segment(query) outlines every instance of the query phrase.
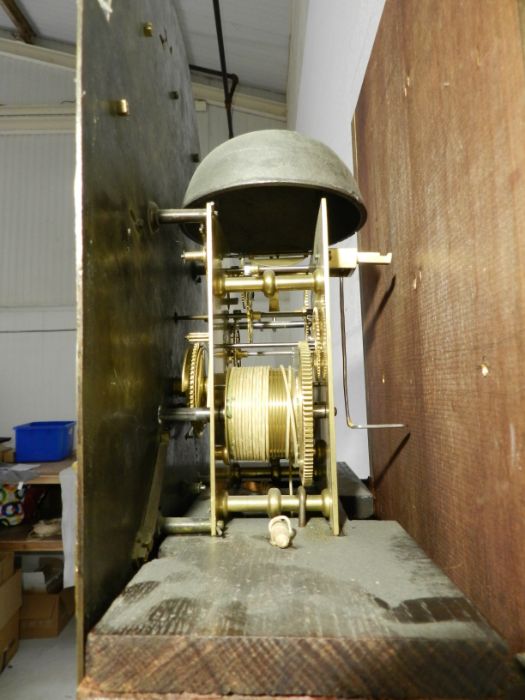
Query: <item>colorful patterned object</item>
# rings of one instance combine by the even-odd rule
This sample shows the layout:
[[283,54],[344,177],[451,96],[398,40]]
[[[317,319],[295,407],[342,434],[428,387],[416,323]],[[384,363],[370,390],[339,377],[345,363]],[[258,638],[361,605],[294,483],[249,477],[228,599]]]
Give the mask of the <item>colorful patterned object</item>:
[[24,518],[23,500],[27,487],[23,486],[19,488],[17,484],[0,484],[0,526],[12,526],[20,524]]

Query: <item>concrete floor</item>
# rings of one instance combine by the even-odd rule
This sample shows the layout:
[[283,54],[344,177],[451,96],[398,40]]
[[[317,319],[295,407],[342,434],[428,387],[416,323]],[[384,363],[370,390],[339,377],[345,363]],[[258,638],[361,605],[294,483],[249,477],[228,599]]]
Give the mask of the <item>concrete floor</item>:
[[18,652],[13,658],[8,666],[0,676],[0,698],[12,700],[74,700],[76,689],[75,622],[73,618],[58,637],[45,639],[21,640]]

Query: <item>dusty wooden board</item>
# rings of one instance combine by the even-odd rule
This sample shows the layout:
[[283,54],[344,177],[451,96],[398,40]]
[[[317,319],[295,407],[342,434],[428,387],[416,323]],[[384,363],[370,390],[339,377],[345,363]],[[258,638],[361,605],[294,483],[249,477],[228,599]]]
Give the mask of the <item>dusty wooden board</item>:
[[117,692],[282,695],[332,695],[341,697],[408,698],[435,697],[489,697],[503,686],[506,676],[506,649],[500,638],[490,629],[472,605],[430,561],[400,526],[393,522],[359,521],[345,524],[344,536],[332,537],[326,520],[314,519],[298,533],[292,549],[279,550],[270,546],[267,539],[267,519],[249,518],[231,521],[225,538],[189,536],[167,538],[160,549],[160,558],[144,565],[88,637],[86,683],[101,692]]
[[516,651],[525,648],[525,467],[525,361],[525,235],[525,82],[517,0],[436,2],[432,0],[387,0],[357,109],[356,122],[359,184],[369,212],[368,224],[360,235],[360,248],[393,252],[391,271],[364,269],[361,277],[369,422],[404,421],[409,427],[406,433],[372,431],[370,439],[377,509],[380,517],[397,519],[470,598]]

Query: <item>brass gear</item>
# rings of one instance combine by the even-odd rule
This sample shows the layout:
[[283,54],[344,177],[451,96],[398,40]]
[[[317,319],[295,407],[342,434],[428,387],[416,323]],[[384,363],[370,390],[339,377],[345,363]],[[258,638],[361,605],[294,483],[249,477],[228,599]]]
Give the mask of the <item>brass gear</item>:
[[[187,406],[193,408],[200,408],[206,406],[206,385],[205,362],[205,346],[200,343],[195,343],[186,351],[183,362],[181,388],[186,395]],[[204,424],[196,421],[192,423],[196,436],[201,435],[204,429]]]
[[300,341],[297,346],[296,353],[296,362],[298,366],[294,388],[293,403],[296,414],[296,422],[298,433],[299,453],[298,457],[300,478],[303,486],[307,487],[313,483],[314,471],[314,429],[313,406],[313,383],[314,379],[311,355],[307,341]]
[[193,408],[199,408],[205,406],[206,394],[205,359],[204,352],[204,345],[195,342],[191,350],[188,390],[187,396],[188,400],[188,405]]
[[320,382],[326,382],[328,370],[327,361],[327,342],[325,306],[323,301],[313,308],[312,330],[314,342],[313,357],[313,363],[316,380]]

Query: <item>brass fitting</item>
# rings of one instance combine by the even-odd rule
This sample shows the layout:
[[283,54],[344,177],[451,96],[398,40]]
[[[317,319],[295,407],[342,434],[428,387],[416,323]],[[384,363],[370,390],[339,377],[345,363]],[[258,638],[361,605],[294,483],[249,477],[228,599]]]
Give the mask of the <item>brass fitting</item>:
[[263,292],[266,297],[274,297],[276,290],[276,280],[275,273],[271,270],[265,270],[262,275],[263,287]]

